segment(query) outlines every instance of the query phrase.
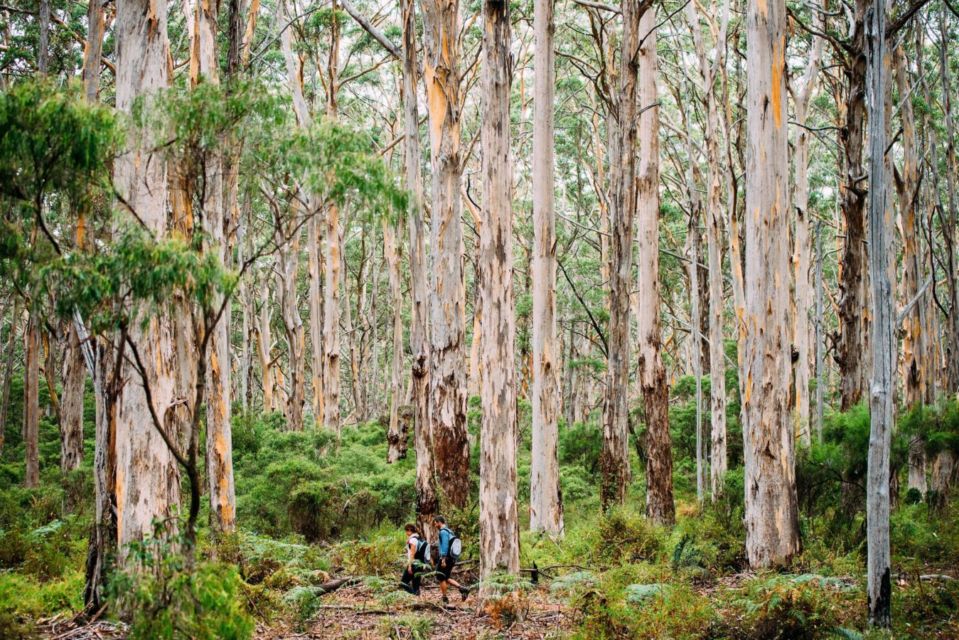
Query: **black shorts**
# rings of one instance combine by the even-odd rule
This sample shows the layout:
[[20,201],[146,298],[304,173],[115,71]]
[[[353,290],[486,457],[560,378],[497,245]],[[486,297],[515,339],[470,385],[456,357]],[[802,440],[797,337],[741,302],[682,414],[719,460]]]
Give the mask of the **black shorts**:
[[436,567],[436,570],[438,574],[437,579],[440,582],[445,582],[449,580],[456,563],[453,559],[449,558],[440,559]]

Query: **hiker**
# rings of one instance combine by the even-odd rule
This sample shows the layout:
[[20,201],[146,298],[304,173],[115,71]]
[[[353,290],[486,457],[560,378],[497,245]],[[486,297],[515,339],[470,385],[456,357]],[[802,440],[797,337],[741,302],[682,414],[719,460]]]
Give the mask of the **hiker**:
[[428,562],[426,554],[429,547],[428,543],[421,535],[415,524],[407,524],[404,529],[407,536],[406,549],[406,557],[407,563],[401,579],[401,587],[406,591],[414,595],[419,595],[422,576],[422,566]]
[[436,566],[437,577],[442,595],[443,604],[448,604],[447,588],[451,585],[459,590],[463,601],[467,599],[470,590],[451,578],[452,571],[462,552],[462,543],[456,535],[447,525],[444,516],[436,515],[433,520],[433,524],[438,530],[438,558]]

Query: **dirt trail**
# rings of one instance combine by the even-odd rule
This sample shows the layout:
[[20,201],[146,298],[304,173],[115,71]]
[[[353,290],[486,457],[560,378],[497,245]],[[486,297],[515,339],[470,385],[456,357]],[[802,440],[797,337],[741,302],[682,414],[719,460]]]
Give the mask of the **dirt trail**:
[[[262,629],[257,634],[257,640],[306,640],[336,638],[362,640],[387,638],[425,640],[470,640],[476,638],[504,638],[519,640],[544,640],[564,637],[572,627],[572,621],[563,605],[551,598],[546,590],[533,591],[518,601],[511,601],[508,606],[488,605],[482,608],[473,595],[463,602],[457,593],[444,608],[438,588],[424,586],[422,594],[417,600],[405,599],[387,604],[365,585],[355,585],[325,596],[322,606],[303,632],[278,629]],[[521,615],[519,620],[511,613],[517,609]]]

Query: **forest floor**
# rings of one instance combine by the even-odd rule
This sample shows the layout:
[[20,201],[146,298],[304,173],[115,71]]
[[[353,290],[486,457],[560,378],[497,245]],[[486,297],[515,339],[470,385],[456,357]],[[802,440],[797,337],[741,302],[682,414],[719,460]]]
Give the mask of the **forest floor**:
[[548,592],[540,590],[530,593],[524,604],[522,616],[500,615],[493,607],[482,607],[473,594],[464,603],[458,594],[444,607],[436,585],[424,585],[420,599],[413,603],[383,607],[364,585],[356,585],[329,595],[308,625],[308,630],[300,632],[274,628],[259,628],[256,636],[257,640],[304,640],[338,638],[362,640],[388,638],[404,639],[459,640],[488,637],[504,637],[519,640],[542,640],[562,637],[574,627],[566,605],[549,597]]

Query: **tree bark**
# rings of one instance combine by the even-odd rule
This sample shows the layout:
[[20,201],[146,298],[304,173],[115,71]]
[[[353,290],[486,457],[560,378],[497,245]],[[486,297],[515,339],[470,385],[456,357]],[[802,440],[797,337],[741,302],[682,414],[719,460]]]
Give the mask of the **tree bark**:
[[429,539],[433,539],[432,517],[438,510],[430,412],[430,341],[427,320],[429,312],[429,293],[427,283],[428,258],[426,254],[423,215],[423,191],[420,162],[419,119],[417,104],[417,91],[418,75],[414,0],[401,0],[403,71],[402,92],[404,115],[404,151],[405,185],[409,195],[408,209],[410,290],[412,300],[410,334],[410,350],[412,355],[411,384],[413,407],[414,447],[416,455],[416,509],[418,524]]
[[397,239],[402,230],[400,222],[395,225],[387,220],[383,221],[384,255],[388,270],[392,312],[392,346],[389,400],[388,452],[387,461],[391,463],[405,456],[406,442],[405,432],[401,434],[399,416],[400,395],[402,390],[403,342],[403,302],[400,276],[400,257]]
[[67,330],[67,347],[64,352],[63,387],[61,406],[61,471],[66,474],[80,467],[83,455],[83,408],[85,373],[85,363],[76,329],[71,322]]
[[[141,309],[131,323],[130,340],[140,351],[145,370],[138,373],[130,362],[123,363],[123,385],[119,392],[115,431],[116,455],[116,500],[118,539],[122,561],[126,560],[128,544],[153,533],[153,520],[159,517],[170,531],[176,524],[171,518],[180,498],[180,476],[175,459],[153,423],[145,386],[149,386],[155,414],[162,417],[162,426],[173,441],[178,443],[182,418],[177,397],[177,355],[174,343],[174,324],[166,311]],[[151,109],[155,94],[169,86],[167,23],[167,4],[153,0],[131,0],[118,4],[116,21],[117,55],[116,99],[118,111],[131,112],[135,101],[143,100],[144,108]],[[155,152],[156,142],[149,131],[133,133],[127,140],[128,148],[115,161],[114,176],[118,191],[154,237],[161,239],[169,232],[167,167],[162,152]]]
[[[340,333],[339,329],[342,270],[340,215],[339,207],[334,203],[329,203],[326,208],[326,214],[323,227],[325,246],[324,292],[323,317],[324,355],[323,376],[323,426],[339,436],[341,427],[340,404]],[[334,121],[337,116],[337,100],[339,65],[340,28],[339,19],[336,15],[337,1],[333,0],[332,5],[335,14],[330,27],[329,55],[326,72],[326,116]]]
[[863,309],[866,305],[863,277],[866,255],[864,210],[866,193],[862,186],[865,170],[862,163],[863,147],[863,130],[865,114],[866,62],[864,51],[864,19],[867,0],[856,0],[853,18],[855,24],[850,52],[843,59],[847,81],[844,109],[844,125],[839,131],[842,160],[843,179],[840,186],[841,210],[845,228],[841,266],[840,297],[839,305],[840,335],[836,358],[839,365],[841,409],[847,411],[862,399],[864,379],[862,358],[865,346]]
[[792,432],[789,407],[791,360],[788,311],[789,300],[787,120],[785,86],[785,3],[781,0],[749,0],[747,11],[747,122],[745,237],[746,251],[744,369],[745,376],[743,397],[744,431],[746,551],[751,566],[758,568],[787,564],[800,550]]
[[12,310],[6,345],[2,389],[0,389],[0,454],[2,454],[5,437],[10,401],[10,396],[16,353],[15,347],[18,321],[20,316],[17,301],[12,304]]
[[[918,251],[918,229],[916,210],[919,182],[915,123],[905,51],[901,45],[893,53],[895,68],[895,77],[900,98],[899,111],[902,124],[902,147],[903,153],[902,170],[895,174],[900,214],[900,225],[903,243],[902,301],[906,304],[919,294],[920,265]],[[918,299],[902,320],[902,367],[904,378],[904,401],[907,408],[913,409],[922,404],[925,389],[924,368],[922,361],[924,350],[922,343],[924,339],[921,322],[922,301]],[[914,434],[909,444],[908,463],[908,487],[925,495],[927,490],[925,448],[922,438]]]
[[[795,310],[793,321],[793,343],[798,356],[795,366],[795,408],[796,434],[802,446],[808,448],[811,444],[809,383],[811,358],[810,347],[811,328],[810,313],[814,306],[811,273],[812,236],[810,232],[809,191],[809,133],[806,127],[807,113],[817,85],[823,44],[823,39],[812,35],[812,43],[801,86],[793,89],[797,132],[794,150],[794,170],[793,207],[796,213],[793,262],[794,270]],[[821,10],[815,9],[816,25],[821,28]]]
[[885,0],[875,0],[872,5],[867,38],[868,48],[869,178],[869,274],[872,290],[871,301],[872,377],[870,387],[870,431],[867,480],[867,591],[870,626],[890,628],[892,591],[889,528],[890,504],[890,468],[891,436],[894,425],[894,393],[893,378],[896,359],[894,294],[890,274],[894,273],[896,256],[891,243],[892,209],[887,203],[886,164],[886,86],[889,60],[885,13]]
[[519,538],[516,465],[517,431],[516,419],[515,318],[513,297],[512,196],[512,164],[510,154],[510,95],[511,79],[509,4],[506,0],[485,0],[484,5],[485,28],[484,47],[485,113],[482,128],[484,189],[483,222],[481,226],[477,258],[479,289],[486,322],[482,323],[480,336],[481,392],[483,403],[480,468],[480,576],[486,579],[499,570],[517,574],[519,570]]
[[643,109],[639,119],[639,159],[637,183],[639,308],[638,323],[639,378],[644,402],[647,427],[646,443],[646,478],[647,482],[646,515],[655,523],[668,526],[675,522],[672,471],[673,467],[669,426],[669,390],[661,353],[659,258],[659,112],[656,86],[657,62],[656,13],[651,7],[643,13],[639,23],[640,44],[639,51],[639,102]]
[[556,244],[554,192],[554,107],[555,57],[553,49],[554,25],[554,0],[536,0],[534,7],[534,96],[533,153],[532,162],[534,249],[531,267],[533,304],[532,333],[532,434],[530,504],[530,529],[556,535],[563,534],[563,514],[558,461],[558,419],[560,411],[559,371],[555,359],[559,354],[556,330]]
[[601,490],[601,503],[604,509],[624,503],[630,478],[628,443],[628,400],[630,345],[630,286],[632,266],[632,252],[637,191],[636,187],[635,156],[637,132],[637,74],[639,66],[639,22],[650,4],[641,0],[623,0],[623,29],[618,90],[610,140],[611,227],[608,350],[608,360],[604,414],[603,446],[600,459],[602,477]]
[[35,488],[39,486],[39,369],[40,335],[39,320],[36,312],[31,310],[28,315],[27,325],[24,335],[24,351],[25,357],[24,378],[23,421],[22,425],[25,448],[25,469],[24,486],[28,488]]
[[460,189],[462,171],[460,149],[461,88],[459,66],[459,0],[425,0],[423,4],[424,50],[423,71],[427,97],[431,146],[432,183],[432,292],[430,305],[432,357],[430,383],[432,434],[437,475],[444,496],[453,506],[464,507],[469,499],[469,446],[466,429],[466,375],[464,357],[465,333],[464,329],[465,295]]
[[269,278],[265,277],[262,282],[261,293],[261,306],[258,314],[257,343],[257,352],[260,363],[262,392],[262,409],[266,414],[276,409],[274,365],[272,358],[273,343],[271,325],[272,318],[271,299],[271,289]]

